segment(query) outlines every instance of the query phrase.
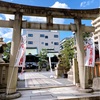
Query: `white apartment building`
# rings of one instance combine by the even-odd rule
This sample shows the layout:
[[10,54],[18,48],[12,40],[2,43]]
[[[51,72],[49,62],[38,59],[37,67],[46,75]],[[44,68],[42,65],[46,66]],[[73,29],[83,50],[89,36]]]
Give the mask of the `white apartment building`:
[[54,55],[59,53],[60,51],[60,41],[59,32],[57,31],[41,30],[36,30],[30,29],[26,29],[22,31],[24,32],[22,33],[26,34],[26,42],[27,40],[26,45],[26,56],[28,53],[32,53],[34,55],[35,54],[39,54],[42,49],[47,49],[48,51],[48,53],[53,53]]
[[92,21],[92,25],[95,27],[95,31],[93,35],[94,37],[94,42],[97,43],[98,48],[99,52],[99,59],[100,57],[100,17],[97,17],[96,19]]
[[100,33],[100,17],[96,18],[96,19],[92,21],[92,25],[95,27],[94,38],[95,43],[96,42],[100,41],[97,39],[99,39]]

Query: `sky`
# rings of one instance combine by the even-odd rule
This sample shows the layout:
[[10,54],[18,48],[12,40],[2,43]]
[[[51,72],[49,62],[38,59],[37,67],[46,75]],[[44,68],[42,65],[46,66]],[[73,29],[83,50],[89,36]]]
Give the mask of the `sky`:
[[[100,8],[100,0],[0,0],[1,1],[3,1],[15,3],[34,6],[51,7],[56,8],[73,9],[89,9]],[[4,42],[8,42],[11,41],[12,37],[13,29],[9,28],[0,28],[0,37],[3,37],[4,41]],[[23,16],[23,20],[31,21],[36,22],[36,21],[41,22],[46,22],[46,18],[27,16]],[[53,22],[57,24],[59,23],[60,24],[67,24],[74,23],[74,20],[72,19],[53,19]],[[72,32],[68,31],[59,31],[60,33],[60,40],[64,39],[64,38],[73,36]],[[12,15],[8,15],[0,14],[0,20],[5,20],[14,19],[14,16]],[[91,20],[82,20],[82,24],[84,24],[88,26],[91,26]]]

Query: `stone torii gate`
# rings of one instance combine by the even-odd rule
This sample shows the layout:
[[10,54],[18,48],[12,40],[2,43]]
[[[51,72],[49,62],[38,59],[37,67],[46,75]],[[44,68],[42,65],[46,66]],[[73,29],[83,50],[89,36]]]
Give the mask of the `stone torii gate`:
[[[0,1],[0,13],[7,14],[11,14],[15,15],[15,19],[13,20],[6,21],[4,20],[0,20],[0,27],[6,27],[13,28],[13,32],[11,48],[10,61],[8,75],[7,86],[6,93],[9,94],[16,93],[16,88],[17,78],[18,68],[14,68],[14,74],[13,74],[10,86],[9,85],[9,81],[11,77],[11,73],[12,73],[15,61],[16,54],[18,49],[19,42],[21,38],[21,29],[27,29],[25,28],[33,29],[50,30],[62,30],[75,31],[76,35],[76,40],[77,52],[77,56],[79,71],[80,86],[84,89],[87,88],[85,79],[84,68],[84,46],[83,41],[82,32],[92,32],[94,31],[94,27],[82,25],[81,23],[81,19],[89,19],[91,20],[97,18],[99,14],[99,9],[82,10],[70,9],[60,9],[54,8],[40,7],[30,6],[18,4],[11,3]],[[22,21],[22,17],[23,15],[43,17],[45,17],[47,18],[47,22],[45,23],[36,23],[24,21]],[[74,24],[65,25],[57,24],[53,24],[53,18],[69,18],[74,19]]]

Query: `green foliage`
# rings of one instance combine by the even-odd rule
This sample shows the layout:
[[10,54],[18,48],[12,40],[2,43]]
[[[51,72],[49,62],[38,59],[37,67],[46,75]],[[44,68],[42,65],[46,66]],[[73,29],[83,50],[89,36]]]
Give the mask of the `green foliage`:
[[83,32],[83,40],[86,41],[84,40],[88,37],[90,37],[90,33],[88,32]]
[[10,54],[11,46],[11,42],[7,43],[7,45],[8,46],[4,47],[4,54],[3,52],[4,58],[2,58],[6,61],[4,62],[9,62]]
[[49,65],[46,67],[46,71],[49,71],[50,70],[50,66]]
[[39,56],[39,60],[38,64],[39,66],[39,70],[41,70],[43,66],[47,66],[47,50],[46,49],[42,49],[40,52]]
[[64,49],[62,51],[63,55],[64,53],[66,57],[67,56],[68,59],[73,59],[74,54],[74,50],[72,48],[74,45],[74,40],[75,39],[71,38],[67,40],[66,40],[64,44]]
[[69,70],[71,65],[70,66],[70,61],[71,63],[74,56],[74,50],[72,48],[74,45],[74,40],[75,39],[71,38],[67,40],[66,40],[63,45],[64,48],[63,49],[60,53],[62,55],[59,56],[60,62],[59,66],[64,68],[65,69]]

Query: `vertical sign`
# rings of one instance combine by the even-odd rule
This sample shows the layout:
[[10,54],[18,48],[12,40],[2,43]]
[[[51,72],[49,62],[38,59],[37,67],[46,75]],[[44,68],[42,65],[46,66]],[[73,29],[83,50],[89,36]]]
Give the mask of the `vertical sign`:
[[21,37],[21,39],[19,47],[17,54],[15,63],[15,67],[25,67],[25,62],[26,56],[25,51],[26,53],[26,36],[25,35]]
[[92,38],[90,39],[88,39],[86,45],[85,44],[86,49],[86,53],[85,62],[85,66],[94,67],[95,63],[95,46]]

